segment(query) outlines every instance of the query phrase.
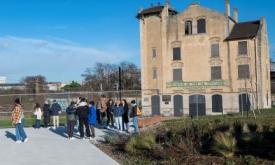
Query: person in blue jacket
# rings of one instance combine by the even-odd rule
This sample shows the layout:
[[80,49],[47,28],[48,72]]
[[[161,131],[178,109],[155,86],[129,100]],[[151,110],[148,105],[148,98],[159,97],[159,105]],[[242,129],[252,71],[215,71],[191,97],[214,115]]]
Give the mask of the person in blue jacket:
[[95,138],[95,130],[94,128],[97,122],[97,114],[95,105],[94,101],[91,101],[89,104],[89,108],[88,121],[90,128],[92,136],[92,138]]
[[53,126],[56,130],[59,126],[59,116],[61,113],[62,108],[61,107],[56,100],[53,100],[53,103],[50,110],[51,110],[51,114],[53,118]]

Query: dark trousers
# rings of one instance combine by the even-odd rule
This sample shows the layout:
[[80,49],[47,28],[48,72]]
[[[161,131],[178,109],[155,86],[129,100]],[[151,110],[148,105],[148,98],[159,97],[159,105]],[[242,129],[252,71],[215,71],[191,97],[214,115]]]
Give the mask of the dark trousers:
[[69,138],[72,138],[73,137],[74,127],[76,123],[76,121],[67,121],[67,133]]
[[44,116],[44,127],[48,127],[50,122],[50,116]]
[[111,121],[111,126],[114,127],[114,123],[113,114],[111,113],[107,113],[107,125],[108,127]]
[[35,128],[39,129],[41,125],[41,120],[37,119],[35,121]]
[[90,125],[91,135],[94,139],[95,136],[95,132],[94,125]]
[[106,112],[100,112],[101,122],[101,124],[104,124],[104,120],[106,116]]
[[100,109],[97,109],[96,111],[97,119],[97,123],[100,124],[101,124],[101,118],[100,113]]
[[85,126],[86,132],[86,136],[89,137],[91,137],[90,128],[88,122],[88,118],[79,118],[79,125],[80,137],[83,138],[84,136],[84,124]]

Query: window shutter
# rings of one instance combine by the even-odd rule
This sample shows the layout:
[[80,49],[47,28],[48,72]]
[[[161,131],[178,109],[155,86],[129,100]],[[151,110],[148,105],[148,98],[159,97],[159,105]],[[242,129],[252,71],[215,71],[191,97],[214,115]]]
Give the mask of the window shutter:
[[211,57],[219,57],[220,56],[219,53],[219,44],[212,44],[211,47]]
[[173,69],[173,81],[182,81],[182,69]]
[[241,41],[243,42],[238,42],[238,49],[239,55],[247,55],[247,41]]
[[248,79],[250,76],[249,69],[249,65],[239,65],[238,68],[238,78],[241,79]]
[[222,78],[221,75],[221,67],[219,66],[214,66],[216,67],[211,67],[211,80],[220,80]]

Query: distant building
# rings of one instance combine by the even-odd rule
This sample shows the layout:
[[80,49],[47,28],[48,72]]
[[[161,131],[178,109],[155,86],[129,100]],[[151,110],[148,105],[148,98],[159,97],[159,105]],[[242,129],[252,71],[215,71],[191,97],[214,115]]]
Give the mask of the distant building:
[[8,90],[12,89],[17,90],[25,90],[26,88],[25,84],[17,83],[11,83],[7,84],[8,83],[4,84],[0,84],[0,90]]
[[7,78],[3,76],[0,76],[0,84],[4,84],[7,83]]
[[64,83],[58,82],[49,82],[47,85],[49,91],[59,91],[63,89],[61,88],[65,86]]
[[259,108],[271,108],[270,71],[270,62],[267,27],[265,18],[246,22],[239,22],[238,17],[238,10],[235,8],[232,16],[229,0],[225,0],[225,14],[202,6],[197,3],[192,3],[187,9],[182,12],[178,12],[174,9],[170,7],[170,4],[154,6],[140,11],[137,16],[140,23],[141,55],[142,93],[143,115],[150,115],[179,116],[188,115],[192,116],[203,115],[209,115],[233,113]]

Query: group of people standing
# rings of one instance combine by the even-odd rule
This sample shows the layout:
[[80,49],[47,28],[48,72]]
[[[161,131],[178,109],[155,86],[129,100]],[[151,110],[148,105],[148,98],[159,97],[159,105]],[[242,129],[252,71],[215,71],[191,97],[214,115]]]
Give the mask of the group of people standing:
[[[68,139],[74,139],[73,134],[76,126],[81,138],[81,139],[85,139],[85,135],[86,133],[86,138],[90,139],[95,138],[95,125],[103,126],[105,128],[111,129],[111,128],[119,130],[119,132],[125,131],[125,132],[129,133],[129,117],[133,119],[133,125],[135,130],[135,134],[139,132],[138,121],[139,110],[136,104],[135,100],[131,101],[131,110],[125,99],[115,101],[111,99],[107,100],[106,96],[102,95],[96,105],[94,101],[87,102],[87,99],[80,97],[77,102],[71,102],[66,110],[67,128]],[[40,107],[39,103],[36,103],[33,114],[35,117],[35,121],[34,128],[39,129],[41,126],[42,115],[43,117],[44,127],[49,128],[50,122],[52,116],[53,125],[53,129],[57,129],[59,126],[59,116],[61,113],[62,108],[54,99],[51,107],[48,101],[45,102],[42,108]],[[26,142],[28,139],[26,134],[23,128],[24,122],[24,115],[22,107],[19,98],[14,101],[15,104],[12,113],[12,122],[15,126],[16,130],[16,143]]]
[[[129,106],[126,100],[127,99],[119,100],[115,101],[112,99],[107,100],[105,96],[103,95],[97,103],[96,107],[97,119],[98,124],[107,128],[113,128],[117,129],[121,132],[124,131],[128,133],[129,133],[129,117],[133,118],[133,123],[135,130],[136,133],[140,132],[139,131],[137,117],[138,117],[137,110],[138,108],[136,104],[136,101],[134,100],[131,101],[131,109],[129,109]],[[106,119],[107,116],[107,121]]]

